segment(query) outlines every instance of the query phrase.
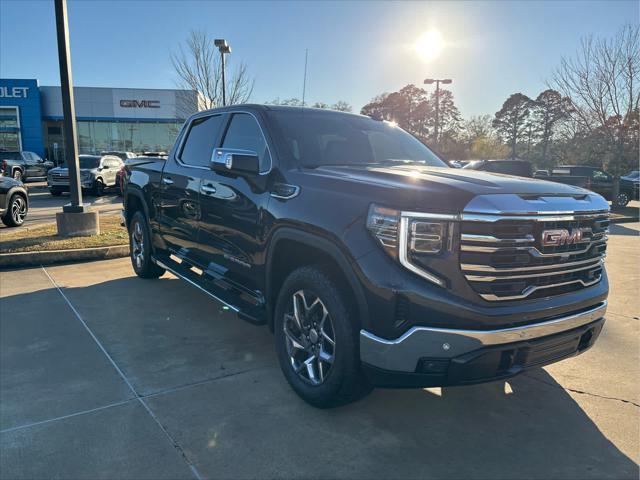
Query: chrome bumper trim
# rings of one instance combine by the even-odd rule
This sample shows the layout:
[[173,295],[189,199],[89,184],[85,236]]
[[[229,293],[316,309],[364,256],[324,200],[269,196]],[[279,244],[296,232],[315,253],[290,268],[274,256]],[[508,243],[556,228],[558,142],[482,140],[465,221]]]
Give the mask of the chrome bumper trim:
[[486,331],[449,329],[426,327],[413,327],[400,337],[392,340],[383,339],[365,330],[360,330],[360,355],[363,362],[389,371],[414,372],[419,357],[452,358],[486,346],[512,343],[539,338],[567,331],[596,321],[604,317],[607,307],[607,300],[587,311],[540,323],[504,329]]

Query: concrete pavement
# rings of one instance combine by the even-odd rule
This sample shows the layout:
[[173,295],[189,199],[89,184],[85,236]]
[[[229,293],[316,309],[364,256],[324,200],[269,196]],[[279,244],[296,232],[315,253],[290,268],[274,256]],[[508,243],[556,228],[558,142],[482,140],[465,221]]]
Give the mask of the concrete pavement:
[[127,259],[4,272],[0,272],[0,478],[546,478],[638,478],[640,393],[637,380],[640,376],[639,346],[640,224],[613,225],[607,262],[612,291],[607,322],[597,345],[584,355],[506,381],[470,387],[420,390],[377,390],[363,400],[345,407],[322,411],[308,406],[291,391],[278,368],[270,332],[241,321],[195,289],[167,274],[159,280],[147,281],[134,277]]

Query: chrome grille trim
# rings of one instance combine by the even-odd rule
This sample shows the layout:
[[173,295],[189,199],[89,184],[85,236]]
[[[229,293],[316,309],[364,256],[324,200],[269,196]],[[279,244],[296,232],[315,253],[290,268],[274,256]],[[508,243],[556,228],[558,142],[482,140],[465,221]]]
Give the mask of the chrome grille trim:
[[601,275],[600,275],[591,282],[586,282],[580,279],[548,285],[534,286],[527,287],[521,295],[507,296],[497,296],[493,294],[481,294],[480,296],[486,300],[493,301],[503,301],[524,299],[539,290],[559,287],[574,284],[582,284],[583,287],[593,286],[601,280]]
[[510,268],[497,268],[489,265],[467,264],[461,264],[461,269],[464,271],[477,271],[501,273],[505,273],[536,270],[548,270],[558,268],[570,267],[598,261],[603,261],[606,256],[605,254],[601,254],[600,256],[584,260],[559,264],[555,264],[539,266],[516,267]]
[[[540,277],[540,273],[535,273],[531,274],[523,274],[500,276],[470,275],[465,275],[467,280],[481,282],[492,282],[500,280],[522,279],[527,278],[536,278]],[[553,276],[593,269],[593,268],[602,266],[604,262],[603,259],[599,259],[594,263],[579,267],[567,270],[561,270],[549,272],[544,272],[544,276]]]
[[[609,221],[609,213],[600,197],[590,195],[582,199],[544,197],[538,200],[512,196],[489,195],[477,197],[469,204],[460,218],[459,252],[461,274],[480,298],[492,302],[522,300],[528,298],[550,297],[597,284],[604,277],[604,263]],[[577,241],[551,245],[543,245],[544,231],[563,229],[572,231],[578,227],[590,233]],[[513,205],[514,212],[505,211]]]

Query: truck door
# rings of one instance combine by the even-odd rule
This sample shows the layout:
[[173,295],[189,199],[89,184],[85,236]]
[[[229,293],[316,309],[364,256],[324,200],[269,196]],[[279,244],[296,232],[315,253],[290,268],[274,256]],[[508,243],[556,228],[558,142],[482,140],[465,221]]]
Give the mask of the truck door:
[[23,152],[23,156],[25,160],[25,178],[44,177],[46,176],[46,170],[44,165],[44,161],[37,155],[31,152]]
[[200,244],[207,270],[210,274],[218,277],[220,283],[227,283],[246,294],[245,297],[260,296],[263,264],[261,259],[262,251],[261,216],[266,208],[269,198],[267,183],[272,160],[268,144],[258,119],[253,114],[245,112],[236,112],[229,115],[224,134],[220,144],[223,149],[235,149],[257,153],[260,164],[260,174],[235,175],[216,172],[210,169],[204,172],[201,188],[201,201],[202,215],[200,225]]
[[223,116],[219,114],[196,117],[190,121],[181,144],[167,160],[161,177],[158,219],[161,236],[166,243],[170,252],[180,258],[192,261],[198,258],[198,232],[201,215],[200,200],[200,185],[203,174],[209,171],[209,160],[218,139]]

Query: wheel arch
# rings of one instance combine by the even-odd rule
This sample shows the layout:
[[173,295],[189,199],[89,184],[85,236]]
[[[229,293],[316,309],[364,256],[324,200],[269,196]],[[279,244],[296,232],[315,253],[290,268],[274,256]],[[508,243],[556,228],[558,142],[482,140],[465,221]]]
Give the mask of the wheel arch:
[[[274,322],[273,313],[279,289],[286,278],[295,268],[307,265],[321,264],[329,266],[331,273],[339,275],[338,281],[343,283],[343,287],[347,288],[351,294],[359,325],[363,328],[368,328],[369,319],[367,302],[356,273],[347,255],[332,241],[316,234],[289,227],[282,227],[275,232],[271,238],[266,257],[266,276],[265,291],[267,299],[267,319],[270,330],[274,330]],[[300,257],[306,253],[316,255],[316,260],[304,263],[299,263]]]
[[128,226],[135,211],[142,210],[146,218],[149,219],[149,212],[148,207],[143,194],[139,191],[131,188],[127,188],[125,192],[124,199],[124,205],[126,224]]

